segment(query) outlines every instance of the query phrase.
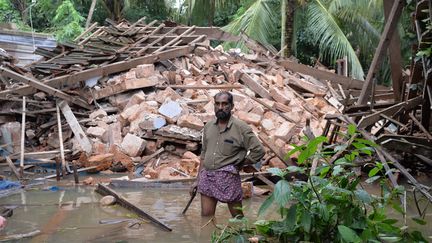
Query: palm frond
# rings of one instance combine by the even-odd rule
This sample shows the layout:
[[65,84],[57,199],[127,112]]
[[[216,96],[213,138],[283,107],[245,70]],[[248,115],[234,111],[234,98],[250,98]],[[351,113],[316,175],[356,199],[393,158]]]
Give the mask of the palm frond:
[[233,21],[222,29],[230,33],[237,34],[244,33],[253,39],[263,44],[269,44],[271,34],[275,31],[276,21],[279,21],[279,16],[275,15],[273,9],[269,5],[269,0],[257,0],[238,18]]
[[321,0],[316,0],[308,6],[308,14],[309,16],[308,27],[312,30],[314,41],[319,44],[321,52],[332,61],[341,57],[347,56],[351,69],[352,76],[358,79],[364,79],[364,71],[354,49],[341,28],[336,18],[330,13],[328,8],[323,3]]

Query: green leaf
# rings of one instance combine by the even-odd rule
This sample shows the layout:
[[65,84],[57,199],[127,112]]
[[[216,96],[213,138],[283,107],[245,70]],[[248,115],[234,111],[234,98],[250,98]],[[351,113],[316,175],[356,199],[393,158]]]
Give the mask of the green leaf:
[[306,146],[304,145],[298,146],[294,144],[290,144],[295,148],[291,150],[285,155],[284,159],[286,159],[290,157],[290,156],[298,151],[299,151],[303,150]]
[[426,225],[427,222],[422,219],[414,217],[411,219],[416,222],[418,224],[422,225]]
[[305,172],[305,168],[303,168],[296,166],[288,166],[286,169],[290,172],[298,172],[303,173]]
[[380,178],[382,176],[374,176],[370,178],[365,181],[366,183],[370,184],[374,182]]
[[267,171],[274,175],[278,176],[282,178],[287,174],[280,169],[278,168],[270,168],[268,169],[267,170]]
[[289,201],[291,196],[291,189],[289,184],[288,181],[284,180],[280,180],[280,181],[276,183],[273,194],[274,196],[275,201],[282,207],[285,207]]
[[270,221],[264,220],[257,220],[254,224],[257,230],[260,234],[264,234],[265,235],[269,233],[271,229],[271,225]]
[[378,167],[374,167],[373,169],[369,171],[368,176],[371,177],[375,176],[380,170]]
[[364,190],[360,189],[355,191],[355,195],[363,202],[366,204],[368,204],[372,202],[372,199],[370,195]]
[[324,167],[323,167],[320,172],[320,176],[323,177],[325,177],[330,170],[330,167],[328,166]]
[[270,196],[266,198],[266,199],[261,205],[259,209],[258,214],[260,216],[273,204],[274,200],[274,194],[271,194]]
[[387,224],[392,225],[398,222],[398,220],[394,219],[386,219],[382,221],[383,223]]
[[341,236],[342,239],[348,242],[361,242],[361,238],[357,235],[355,231],[351,229],[350,228],[343,225],[338,225],[338,231]]
[[336,165],[341,165],[352,164],[344,157],[338,159],[333,163]]
[[334,167],[333,170],[332,174],[333,176],[337,176],[341,174],[344,170],[342,166],[338,165]]
[[311,228],[311,221],[312,221],[310,213],[308,211],[304,211],[302,215],[301,222],[302,228],[303,226],[304,231],[309,233]]
[[377,147],[378,145],[372,141],[364,139],[358,138],[357,138],[354,140],[360,143],[366,144],[373,147]]
[[286,221],[287,221],[287,225],[285,226],[289,229],[287,230],[293,230],[296,223],[297,204],[295,204],[291,206],[288,211]]
[[348,126],[348,134],[352,136],[353,135],[355,134],[356,130],[356,126],[352,124],[351,124],[349,125]]

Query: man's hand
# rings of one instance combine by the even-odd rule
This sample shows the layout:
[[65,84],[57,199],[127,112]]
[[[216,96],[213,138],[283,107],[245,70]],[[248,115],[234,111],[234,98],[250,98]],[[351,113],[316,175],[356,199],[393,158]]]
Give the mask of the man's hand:
[[192,195],[195,194],[197,190],[197,187],[198,183],[196,180],[192,185],[189,191],[190,196],[194,196]]
[[243,171],[247,173],[253,173],[258,171],[254,168],[254,167],[250,165],[247,165],[243,167]]

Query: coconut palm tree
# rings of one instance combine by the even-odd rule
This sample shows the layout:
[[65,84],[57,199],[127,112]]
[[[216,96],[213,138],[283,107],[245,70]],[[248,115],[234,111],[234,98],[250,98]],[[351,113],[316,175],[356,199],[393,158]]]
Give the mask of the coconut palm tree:
[[[295,35],[292,34],[294,29],[302,29],[311,33],[313,40],[320,48],[320,56],[326,58],[329,62],[333,62],[337,59],[347,56],[350,66],[352,76],[363,80],[364,72],[358,55],[368,57],[371,43],[377,43],[380,34],[377,30],[382,24],[382,12],[381,1],[377,0],[315,0],[309,1],[306,5],[304,1],[292,0],[255,0],[244,13],[225,27],[225,30],[236,34],[243,32],[255,39],[265,44],[269,44],[271,36],[276,30],[278,15],[282,15],[281,48],[285,47],[285,56],[291,54],[295,51],[290,48],[295,42]],[[307,22],[296,22],[294,15],[306,14]]]

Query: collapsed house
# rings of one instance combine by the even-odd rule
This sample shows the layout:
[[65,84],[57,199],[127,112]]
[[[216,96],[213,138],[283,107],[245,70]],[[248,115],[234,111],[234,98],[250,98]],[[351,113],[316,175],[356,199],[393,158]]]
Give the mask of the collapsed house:
[[[397,115],[405,114],[421,105],[424,97],[411,94],[406,100],[400,101],[394,98],[395,91],[383,86],[376,85],[368,94],[373,100],[368,104],[356,104],[357,100],[366,98],[364,88],[366,82],[339,75],[329,70],[311,67],[280,57],[275,53],[245,36],[234,36],[224,32],[218,28],[179,26],[170,22],[160,23],[156,21],[146,24],[141,20],[131,24],[127,22],[115,23],[107,20],[107,26],[98,27],[95,23],[72,42],[59,44],[54,50],[39,48],[34,52],[45,59],[24,67],[17,67],[6,57],[1,59],[0,76],[0,97],[2,101],[0,109],[0,142],[3,156],[18,178],[22,177],[15,167],[13,160],[24,171],[43,163],[61,162],[63,173],[70,171],[68,165],[91,171],[128,171],[136,177],[148,179],[174,179],[196,176],[200,150],[201,130],[206,122],[213,118],[213,95],[221,90],[228,90],[233,93],[235,102],[234,115],[248,123],[266,147],[263,171],[270,167],[284,168],[296,163],[284,155],[292,148],[290,144],[298,144],[303,136],[330,135],[330,143],[338,131],[344,130],[349,123],[355,123],[365,137],[383,143],[404,129],[393,129],[394,125],[409,128],[396,119]],[[412,122],[410,133],[417,143],[421,140],[430,141],[430,134],[424,124],[420,127],[414,112],[409,116]],[[210,41],[221,41],[244,42],[252,54],[244,54],[235,48],[225,52],[221,47],[211,48]],[[387,151],[381,150],[384,162],[390,155]],[[384,135],[384,141],[376,138],[380,135]],[[399,170],[405,169],[396,161]],[[410,175],[406,169],[403,174]]]

